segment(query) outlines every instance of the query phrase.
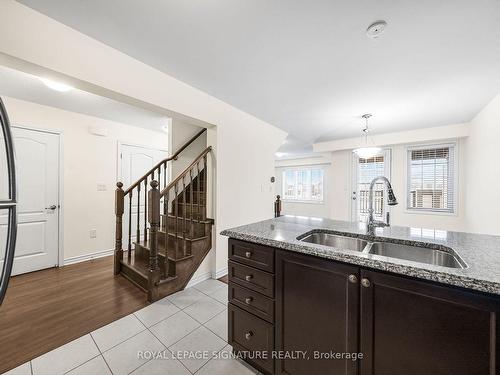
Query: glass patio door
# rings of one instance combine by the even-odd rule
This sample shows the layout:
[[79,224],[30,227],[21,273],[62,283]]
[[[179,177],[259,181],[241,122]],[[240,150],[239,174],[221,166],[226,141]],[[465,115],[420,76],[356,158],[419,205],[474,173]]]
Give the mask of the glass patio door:
[[[368,215],[369,203],[369,187],[371,182],[375,177],[384,176],[390,180],[391,170],[391,150],[384,150],[381,155],[369,158],[359,158],[354,152],[352,155],[352,193],[351,197],[352,201],[351,216],[351,221],[362,222],[366,222]],[[390,208],[385,201],[385,186],[381,183],[376,183],[374,191],[374,216],[375,220],[385,220]]]

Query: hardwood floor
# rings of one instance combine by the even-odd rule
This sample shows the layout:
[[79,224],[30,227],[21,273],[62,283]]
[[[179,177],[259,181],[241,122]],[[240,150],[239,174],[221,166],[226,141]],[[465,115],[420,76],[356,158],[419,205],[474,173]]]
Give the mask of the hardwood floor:
[[227,284],[228,284],[228,275],[226,275],[222,277],[218,279],[218,280],[223,282]]
[[18,276],[12,278],[3,304],[0,308],[0,373],[6,371],[135,311],[147,305],[146,295],[121,276],[113,276],[113,256],[68,266],[40,271]]

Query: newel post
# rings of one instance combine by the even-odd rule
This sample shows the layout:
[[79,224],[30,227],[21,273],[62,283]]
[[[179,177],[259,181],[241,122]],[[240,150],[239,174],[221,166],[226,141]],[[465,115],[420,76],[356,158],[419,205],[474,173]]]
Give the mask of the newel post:
[[149,242],[150,255],[149,260],[148,287],[148,300],[153,301],[158,299],[158,284],[160,280],[160,269],[158,265],[158,232],[160,224],[160,192],[158,189],[158,182],[154,180],[150,184],[151,188],[148,193],[148,221],[150,225]]
[[117,188],[115,191],[115,214],[116,218],[115,239],[115,246],[114,269],[114,274],[116,275],[120,273],[121,263],[120,263],[123,258],[122,239],[122,219],[124,211],[124,192],[122,188],[124,183],[118,182],[116,183]]
[[274,203],[274,210],[275,218],[280,217],[281,215],[281,204],[280,195],[277,195],[276,201]]

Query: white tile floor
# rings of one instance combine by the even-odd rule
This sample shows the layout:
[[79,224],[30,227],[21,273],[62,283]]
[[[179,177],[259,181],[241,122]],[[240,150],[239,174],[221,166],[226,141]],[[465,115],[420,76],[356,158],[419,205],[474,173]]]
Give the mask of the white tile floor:
[[[177,375],[211,375],[250,375],[259,373],[237,360],[218,355],[212,356],[212,353],[230,351],[231,347],[227,343],[227,285],[217,280],[207,280],[201,283],[156,302],[138,311],[30,361],[6,373],[10,375],[57,375],[61,374],[82,375],[162,374]],[[207,351],[210,355],[199,358],[172,358],[174,353],[184,352]],[[149,353],[160,354],[160,358],[149,358]]]

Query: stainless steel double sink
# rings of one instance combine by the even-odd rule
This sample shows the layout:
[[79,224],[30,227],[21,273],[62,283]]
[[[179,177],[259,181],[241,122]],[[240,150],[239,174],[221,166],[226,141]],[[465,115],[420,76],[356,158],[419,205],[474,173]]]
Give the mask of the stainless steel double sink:
[[413,245],[409,245],[383,241],[371,242],[361,238],[339,235],[326,232],[314,232],[303,237],[299,235],[298,239],[302,241],[347,250],[358,251],[367,254],[371,254],[401,259],[428,264],[452,268],[457,268],[461,269],[468,268],[466,264],[454,250],[450,248],[438,245],[439,248],[435,248]]

